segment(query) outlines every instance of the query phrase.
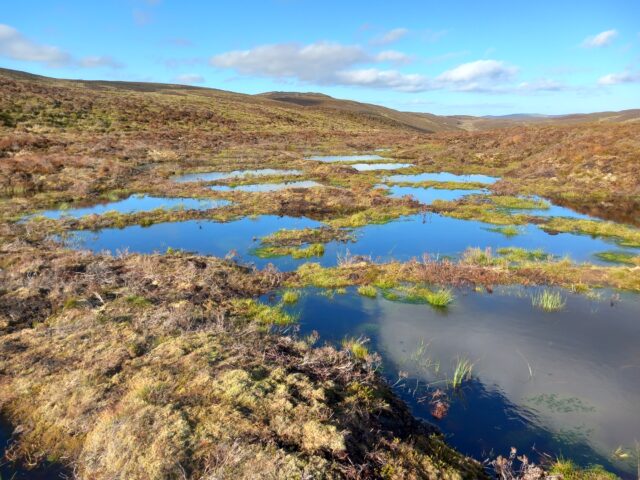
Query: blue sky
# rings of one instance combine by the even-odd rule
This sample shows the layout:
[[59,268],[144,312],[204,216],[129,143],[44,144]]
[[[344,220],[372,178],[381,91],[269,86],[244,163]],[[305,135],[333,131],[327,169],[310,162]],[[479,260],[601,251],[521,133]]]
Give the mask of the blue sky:
[[296,0],[212,2],[161,0],[111,0],[107,2],[4,0],[0,13],[0,66],[56,77],[184,83],[252,94],[268,91],[311,91],[407,110],[449,114],[569,113],[640,108],[640,2],[634,0],[495,2],[464,1],[452,2],[402,1],[316,1]]

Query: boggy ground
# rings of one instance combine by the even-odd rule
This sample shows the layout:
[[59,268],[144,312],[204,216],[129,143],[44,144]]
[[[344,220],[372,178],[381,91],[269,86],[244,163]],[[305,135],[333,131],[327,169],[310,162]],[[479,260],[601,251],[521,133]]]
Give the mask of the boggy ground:
[[[313,345],[315,338],[297,339],[293,320],[276,307],[261,307],[254,298],[284,285],[338,288],[348,285],[387,287],[405,283],[490,287],[495,284],[555,284],[581,291],[594,285],[640,290],[636,258],[626,266],[599,267],[542,259],[523,251],[499,256],[472,250],[460,261],[420,261],[379,265],[355,258],[332,270],[309,264],[293,273],[251,270],[226,260],[185,254],[104,256],[68,251],[47,238],[69,231],[202,218],[225,221],[245,215],[282,214],[322,219],[330,229],[281,236],[280,242],[292,247],[346,237],[339,229],[383,222],[427,209],[413,200],[389,198],[376,186],[389,174],[447,171],[504,176],[492,189],[494,194],[536,194],[596,209],[601,216],[633,223],[640,179],[636,161],[640,124],[525,127],[489,132],[424,134],[413,129],[356,114],[330,112],[220,91],[145,84],[61,81],[0,71],[0,377],[0,410],[17,432],[6,456],[28,466],[47,460],[65,465],[79,478],[255,478],[257,472],[264,478],[478,478],[483,474],[478,464],[452,451],[431,429],[412,418],[376,372],[376,355]],[[116,200],[132,194],[232,200],[232,205],[209,211],[177,210],[18,222],[25,214],[49,208]],[[228,171],[255,168],[299,169],[303,175],[236,179],[210,183],[227,184],[312,179],[326,186],[260,194],[212,191],[206,183],[177,184],[171,177],[185,172]],[[381,146],[393,146],[389,154],[417,165],[397,172],[358,172],[351,167],[303,160],[308,152],[339,153],[370,152]],[[498,217],[490,202],[475,210],[466,201],[431,207],[445,214]],[[553,226],[578,231],[593,230],[593,223]],[[570,470],[565,478],[606,478]],[[530,222],[512,214],[503,224]],[[619,235],[621,231],[598,228],[597,234]]]
[[301,339],[272,332],[273,324],[283,325],[290,322],[277,307],[257,307],[250,298],[280,286],[287,276],[274,271],[253,271],[222,260],[185,254],[141,256],[105,257],[61,250],[52,244],[35,248],[18,240],[2,247],[2,259],[0,408],[17,429],[7,458],[33,465],[45,460],[66,465],[79,478],[387,478],[477,478],[483,475],[480,465],[450,450],[434,430],[411,417],[406,407],[396,399],[376,371],[377,359],[373,354],[357,357],[348,350],[312,346],[315,338]]

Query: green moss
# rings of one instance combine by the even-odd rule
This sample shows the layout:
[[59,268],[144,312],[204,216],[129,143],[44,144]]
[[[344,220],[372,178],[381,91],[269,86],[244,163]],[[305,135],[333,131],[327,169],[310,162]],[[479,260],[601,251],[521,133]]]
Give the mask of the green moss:
[[151,302],[147,299],[141,296],[135,295],[130,295],[125,298],[126,302],[130,305],[141,308],[144,307],[151,305]]
[[551,466],[548,474],[555,475],[561,475],[564,480],[618,480],[617,476],[606,471],[602,466],[596,465],[585,468],[580,468],[570,460],[559,458]]
[[273,306],[269,306],[252,299],[235,299],[233,304],[238,314],[266,326],[287,326],[296,322],[297,318],[293,315],[283,310],[280,305]]
[[604,261],[612,263],[621,263],[631,265],[640,265],[640,256],[629,252],[619,251],[607,251],[601,252],[595,254],[596,257]]

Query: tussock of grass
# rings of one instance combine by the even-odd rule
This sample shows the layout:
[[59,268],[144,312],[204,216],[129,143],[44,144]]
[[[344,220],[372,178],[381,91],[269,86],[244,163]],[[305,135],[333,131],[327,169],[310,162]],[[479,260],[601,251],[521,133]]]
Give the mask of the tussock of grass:
[[413,214],[418,212],[418,207],[413,207],[405,205],[395,205],[382,207],[372,208],[358,212],[346,217],[332,219],[327,222],[332,226],[338,228],[345,228],[343,227],[353,228],[360,227],[371,224],[384,224],[403,216]]
[[493,195],[489,197],[493,204],[501,208],[516,209],[547,209],[551,206],[548,202],[531,198],[502,195]]
[[371,298],[375,298],[377,295],[377,290],[374,286],[370,285],[363,285],[357,288],[357,290],[360,295]]
[[461,387],[463,383],[471,378],[472,368],[473,370],[473,364],[467,359],[462,358],[458,360],[455,366],[453,376],[450,382],[452,388],[457,389]]
[[282,302],[285,304],[293,304],[297,303],[300,297],[300,292],[296,290],[287,290],[283,292],[282,297]]
[[282,309],[280,305],[272,306],[266,305],[252,299],[240,299],[233,302],[239,316],[240,315],[256,321],[263,325],[272,326],[287,326],[296,322],[297,318]]
[[529,250],[517,247],[504,247],[496,250],[497,253],[510,262],[520,263],[530,261],[537,261],[537,262],[550,260],[554,257],[541,249]]
[[348,339],[343,339],[342,344],[343,349],[349,351],[356,359],[361,360],[365,360],[369,355],[369,351],[365,344],[365,340],[361,339],[347,338]]
[[549,474],[552,475],[560,476],[565,480],[618,480],[618,476],[606,471],[602,466],[596,465],[585,468],[578,467],[577,465],[570,460],[559,458],[549,467]]
[[313,244],[303,248],[272,246],[264,246],[253,250],[252,253],[259,258],[272,258],[284,256],[290,256],[295,259],[299,259],[324,256],[325,248],[323,244]]
[[531,300],[533,306],[547,312],[550,312],[562,310],[566,304],[566,301],[563,297],[560,292],[552,291],[546,289],[541,292],[537,294],[532,296]]

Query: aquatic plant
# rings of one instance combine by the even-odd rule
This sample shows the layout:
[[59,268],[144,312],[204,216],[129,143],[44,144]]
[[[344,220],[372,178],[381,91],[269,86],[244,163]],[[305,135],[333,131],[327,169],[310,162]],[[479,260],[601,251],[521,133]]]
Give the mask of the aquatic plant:
[[542,261],[551,260],[554,256],[545,252],[541,249],[529,250],[517,247],[505,247],[503,248],[499,248],[495,251],[508,261],[519,263],[527,261]]
[[287,290],[283,292],[282,297],[282,302],[285,304],[293,304],[297,303],[300,297],[300,292],[296,290]]
[[516,236],[522,233],[520,228],[514,225],[508,225],[504,226],[499,226],[486,229],[493,232],[499,233],[507,237],[511,237]]
[[452,388],[456,389],[460,387],[463,383],[471,378],[472,368],[473,370],[473,364],[467,359],[463,358],[459,358],[455,366],[452,379],[450,380],[450,384]]
[[359,339],[353,338],[344,338],[341,343],[343,348],[348,351],[356,358],[360,360],[365,360],[369,355],[369,351],[366,346],[367,340],[360,338]]
[[359,287],[358,287],[357,291],[360,295],[365,296],[371,298],[375,298],[377,295],[377,290],[374,286],[370,285],[363,285]]
[[533,306],[545,311],[548,312],[558,311],[564,308],[566,302],[560,292],[544,289],[543,291],[531,297],[532,304]]

